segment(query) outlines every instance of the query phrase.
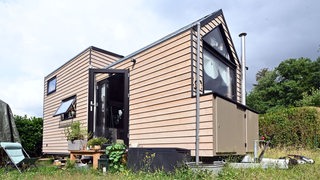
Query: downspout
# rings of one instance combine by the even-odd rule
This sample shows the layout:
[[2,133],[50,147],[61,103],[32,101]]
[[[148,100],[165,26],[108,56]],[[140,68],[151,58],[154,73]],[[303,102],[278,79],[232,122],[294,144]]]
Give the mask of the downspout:
[[241,97],[241,103],[244,105],[246,105],[246,64],[245,60],[246,56],[245,51],[245,36],[248,34],[244,32],[242,33],[240,33],[239,36],[241,39],[241,55],[242,71],[242,80]]
[[198,22],[197,25],[197,60],[196,77],[196,146],[195,150],[196,160],[196,165],[199,165],[199,130],[200,112],[200,91],[199,93],[200,87],[200,22]]

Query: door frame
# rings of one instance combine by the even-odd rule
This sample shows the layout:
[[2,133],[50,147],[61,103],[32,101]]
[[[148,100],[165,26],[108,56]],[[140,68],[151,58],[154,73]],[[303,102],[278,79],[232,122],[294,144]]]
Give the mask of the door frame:
[[96,92],[95,75],[98,74],[110,74],[119,73],[124,74],[124,131],[127,132],[127,136],[125,136],[124,143],[129,146],[129,74],[129,70],[125,69],[89,69],[89,74],[88,95],[88,123],[87,121],[88,132],[93,132],[94,127],[94,121],[95,115],[94,110],[95,104],[95,94],[96,96],[95,90]]

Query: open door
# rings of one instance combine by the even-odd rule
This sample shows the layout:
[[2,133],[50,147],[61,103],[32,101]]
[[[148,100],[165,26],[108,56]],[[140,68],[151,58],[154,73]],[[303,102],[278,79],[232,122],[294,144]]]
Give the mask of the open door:
[[88,131],[92,133],[96,137],[105,137],[114,142],[118,139],[122,139],[127,146],[129,143],[128,137],[129,115],[129,104],[128,93],[129,89],[128,72],[127,70],[103,69],[89,69],[89,91],[88,124]]

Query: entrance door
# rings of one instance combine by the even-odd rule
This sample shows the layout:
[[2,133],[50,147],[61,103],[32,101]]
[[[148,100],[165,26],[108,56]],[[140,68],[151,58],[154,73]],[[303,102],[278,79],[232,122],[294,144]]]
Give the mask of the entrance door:
[[128,121],[129,117],[128,108],[129,103],[128,100],[128,70],[100,69],[89,69],[89,101],[88,118],[89,116],[88,125],[88,130],[93,133],[94,137],[105,137],[114,142],[118,139],[122,139],[128,146]]

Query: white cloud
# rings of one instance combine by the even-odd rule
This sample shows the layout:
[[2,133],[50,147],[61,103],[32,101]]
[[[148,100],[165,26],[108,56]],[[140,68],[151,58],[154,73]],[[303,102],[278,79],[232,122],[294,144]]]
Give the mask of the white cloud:
[[116,1],[90,0],[45,1],[35,0],[1,0],[0,6],[0,98],[10,104],[15,114],[24,115],[42,116],[43,86],[43,78],[51,72],[86,48],[92,45],[123,55],[127,55],[192,22],[212,12],[222,8],[233,39],[239,53],[239,41],[238,34],[244,31],[248,32],[247,40],[248,84],[253,84],[255,75],[258,70],[265,67],[273,67],[286,58],[306,56],[315,59],[318,55],[320,26],[318,22],[320,16],[318,12],[319,2],[314,0],[306,1],[297,1],[283,2],[272,0],[266,2],[249,0],[241,1],[228,0],[221,2],[206,0],[201,1],[185,0],[170,1],[172,0],[154,1],[142,0],[130,1],[120,0]]

